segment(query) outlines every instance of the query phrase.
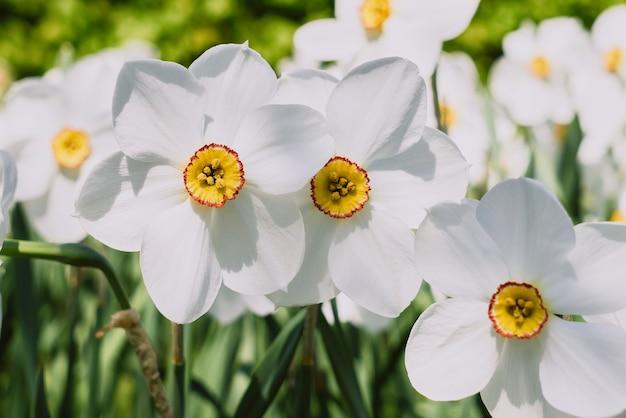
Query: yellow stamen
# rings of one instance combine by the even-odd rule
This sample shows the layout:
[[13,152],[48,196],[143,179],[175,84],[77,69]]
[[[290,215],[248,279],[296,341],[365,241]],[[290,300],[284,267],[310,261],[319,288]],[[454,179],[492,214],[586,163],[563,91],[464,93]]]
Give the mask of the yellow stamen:
[[538,78],[542,79],[546,79],[550,75],[551,69],[551,65],[548,59],[544,56],[538,55],[533,58],[530,63],[529,67],[531,74]]
[[531,338],[539,334],[548,319],[548,312],[544,305],[538,290],[530,284],[524,283],[508,282],[501,285],[492,296],[490,301],[488,313],[489,317],[496,332],[505,338],[527,339]]
[[391,11],[390,0],[364,0],[361,6],[360,13],[361,21],[363,26],[366,31],[376,34],[380,34],[382,32],[385,21],[390,17]]
[[622,223],[626,222],[626,215],[621,211],[617,209],[615,209],[611,214],[610,218],[608,219],[612,222],[622,222]]
[[618,47],[614,47],[605,53],[603,58],[605,69],[610,72],[614,73],[618,72],[620,68],[624,58],[624,51]]
[[186,190],[192,199],[200,204],[211,207],[222,207],[227,200],[235,199],[245,182],[243,166],[236,152],[226,146],[217,144],[208,144],[196,151],[184,171],[184,181]]
[[441,122],[446,128],[450,128],[456,123],[457,119],[457,113],[455,109],[444,101],[443,100],[439,102],[440,118]]
[[314,205],[322,212],[333,218],[347,218],[362,209],[369,198],[369,179],[365,170],[348,159],[341,157],[334,157],[311,179],[311,195]]
[[84,132],[79,130],[64,128],[55,136],[52,143],[53,153],[56,160],[59,166],[66,169],[78,169],[83,163],[91,154],[91,148],[88,135]]

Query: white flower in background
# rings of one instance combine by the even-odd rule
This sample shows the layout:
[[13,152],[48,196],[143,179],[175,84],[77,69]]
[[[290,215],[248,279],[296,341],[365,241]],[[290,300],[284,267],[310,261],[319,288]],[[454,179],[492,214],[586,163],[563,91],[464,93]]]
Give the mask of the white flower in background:
[[488,192],[480,202],[444,203],[433,208],[416,233],[417,266],[422,277],[434,287],[452,298],[430,306],[417,321],[408,340],[406,351],[406,366],[411,382],[418,392],[433,400],[455,400],[479,393],[493,417],[606,417],[616,415],[626,408],[626,333],[614,326],[576,322],[562,319],[564,315],[591,315],[609,313],[625,307],[626,275],[622,267],[626,251],[626,225],[611,223],[584,223],[575,227],[556,198],[541,183],[527,179],[504,181]]
[[626,26],[626,5],[617,5],[607,9],[597,17],[591,29],[592,55],[591,59],[582,63],[602,70],[608,74],[618,77],[626,82],[626,32],[624,29]]
[[299,192],[298,200],[304,219],[306,234],[306,250],[302,267],[286,291],[277,292],[269,297],[279,305],[304,305],[323,302],[332,298],[339,290],[357,304],[378,315],[392,317],[399,315],[415,297],[421,282],[415,267],[413,252],[413,231],[424,218],[427,208],[441,201],[462,199],[466,191],[468,182],[468,165],[453,142],[441,132],[425,127],[426,107],[425,85],[415,64],[400,58],[387,58],[366,63],[354,69],[340,83],[324,72],[311,70],[294,73],[282,78],[274,101],[280,103],[304,103],[325,113],[335,146],[332,158],[325,165],[320,164],[309,186]]
[[219,291],[215,300],[209,311],[209,315],[213,316],[223,325],[227,325],[235,321],[247,312],[251,312],[259,316],[265,316],[274,312],[275,308],[274,304],[264,296],[258,295],[244,295],[234,292],[223,285]]
[[572,18],[560,17],[542,21],[537,27],[532,23],[526,22],[517,30],[506,35],[503,41],[504,57],[494,64],[490,76],[490,89],[494,97],[505,109],[517,124],[531,126],[550,121],[558,123],[569,123],[575,114],[567,86],[569,73],[580,64],[589,40],[579,21]]
[[390,56],[400,56],[416,62],[424,76],[429,76],[435,67],[443,41],[454,38],[466,29],[477,8],[479,0],[335,0],[335,18],[315,20],[304,25],[296,31],[294,38],[294,49],[299,62],[310,63],[336,62],[344,74],[356,65],[369,60]]
[[[373,334],[380,333],[389,327],[394,322],[391,318],[380,316],[365,309],[356,304],[345,295],[341,293],[335,297],[339,322],[347,322],[364,329]],[[329,323],[334,323],[334,318],[331,303],[327,302],[322,305],[322,311],[324,315]]]
[[578,158],[583,164],[587,165],[600,163],[610,150],[614,153],[615,160],[622,168],[626,166],[623,162],[626,155],[626,84],[621,79],[598,68],[586,67],[574,74],[571,81],[572,93],[584,135],[579,151]]
[[101,163],[90,173],[76,203],[82,224],[89,233],[107,245],[123,251],[140,251],[140,264],[146,287],[157,308],[170,320],[181,323],[190,322],[209,310],[223,282],[229,289],[242,294],[261,295],[285,288],[301,266],[304,249],[304,228],[298,209],[291,199],[280,195],[300,190],[332,154],[332,142],[322,116],[311,108],[299,105],[265,105],[274,95],[277,81],[275,73],[261,56],[246,45],[229,44],[210,48],[187,69],[175,63],[152,60],[126,63],[118,79],[113,105],[115,132],[121,151]]
[[501,108],[492,102],[490,110],[493,117],[493,125],[495,140],[492,144],[490,151],[489,169],[487,185],[491,187],[503,180],[523,176],[527,171],[531,155],[530,150],[520,130],[510,119]]
[[[482,183],[485,179],[487,169],[486,165],[487,153],[490,143],[490,135],[485,106],[479,87],[478,73],[474,64],[470,57],[463,53],[443,53],[437,67],[437,86],[439,111],[444,125],[450,138],[454,141],[470,164],[470,178],[473,183]],[[437,127],[433,109],[429,113],[430,120],[428,125]]]
[[74,198],[78,187],[91,167],[97,162],[118,149],[113,135],[110,110],[115,79],[127,56],[118,51],[106,51],[81,59],[66,69],[58,69],[44,77],[26,79],[16,83],[7,94],[7,103],[0,116],[0,147],[9,151],[15,156],[19,177],[15,200],[23,202],[28,218],[36,230],[45,240],[55,242],[79,242],[87,236],[74,214]]
[[[10,226],[9,209],[11,208],[17,183],[17,172],[15,163],[10,155],[4,151],[0,151],[0,248],[7,235]],[[0,328],[2,323],[2,301],[0,297]]]

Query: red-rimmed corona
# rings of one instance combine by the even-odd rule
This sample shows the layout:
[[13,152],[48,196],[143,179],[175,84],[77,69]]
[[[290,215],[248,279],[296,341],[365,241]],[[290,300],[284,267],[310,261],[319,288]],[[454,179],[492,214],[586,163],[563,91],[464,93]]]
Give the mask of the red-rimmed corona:
[[491,297],[488,310],[488,315],[496,332],[505,338],[528,339],[535,337],[540,333],[547,321],[549,316],[538,289],[527,283],[521,283],[510,281],[500,285],[495,293]]
[[229,200],[234,200],[245,183],[244,169],[237,153],[225,145],[211,143],[197,150],[186,167],[183,174],[186,191],[195,202],[210,207],[222,207]]
[[363,208],[369,199],[370,184],[367,172],[357,164],[344,157],[335,156],[326,163],[311,180],[311,197],[315,206],[322,212],[330,217],[339,219],[348,218],[352,216]]

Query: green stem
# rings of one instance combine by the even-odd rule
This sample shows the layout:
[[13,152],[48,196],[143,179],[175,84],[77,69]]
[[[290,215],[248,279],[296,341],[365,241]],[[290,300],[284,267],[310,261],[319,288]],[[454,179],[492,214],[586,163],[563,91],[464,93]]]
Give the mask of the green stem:
[[448,128],[445,124],[442,117],[441,110],[439,103],[439,97],[437,85],[437,68],[434,69],[431,79],[431,87],[433,98],[434,107],[434,111],[436,119],[438,129],[443,132],[447,134]]
[[112,267],[106,258],[94,250],[86,246],[79,244],[55,244],[20,240],[6,239],[0,251],[0,255],[15,257],[33,258],[56,261],[75,266],[97,268],[103,273],[112,289],[115,296],[121,308],[125,310],[131,308],[128,297]]
[[300,369],[298,375],[296,398],[296,416],[303,418],[308,418],[310,415],[310,410],[312,391],[314,387],[315,361],[315,334],[319,309],[319,305],[311,305],[306,308],[306,313],[303,332],[302,343],[302,353]]
[[171,322],[172,350],[172,360],[174,369],[175,381],[175,390],[179,414],[177,415],[181,418],[185,418],[185,395],[186,391],[185,376],[184,338],[183,325]]

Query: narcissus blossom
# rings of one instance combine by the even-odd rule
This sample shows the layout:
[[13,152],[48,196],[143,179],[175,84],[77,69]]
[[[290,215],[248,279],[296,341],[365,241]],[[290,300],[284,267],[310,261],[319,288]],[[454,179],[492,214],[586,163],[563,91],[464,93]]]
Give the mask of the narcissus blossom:
[[276,75],[266,61],[246,44],[217,46],[208,50],[187,69],[175,63],[152,60],[131,62],[124,66],[118,78],[113,105],[114,129],[121,151],[99,164],[88,177],[76,203],[83,226],[93,236],[107,245],[123,251],[140,251],[140,263],[145,285],[157,308],[170,320],[181,323],[192,321],[209,310],[223,282],[229,289],[242,294],[261,295],[285,288],[301,266],[304,248],[304,231],[301,215],[292,200],[282,195],[300,190],[332,154],[332,144],[322,115],[308,107],[300,105],[266,105],[276,90]]
[[45,240],[55,242],[79,242],[87,236],[75,215],[73,203],[77,189],[91,166],[117,150],[111,123],[111,104],[116,76],[128,56],[133,54],[142,55],[143,49],[131,53],[126,51],[108,50],[82,59],[65,69],[56,69],[43,77],[27,79],[14,84],[7,94],[7,103],[0,116],[0,147],[9,151],[16,159],[19,178],[16,194],[16,200],[23,202],[28,218],[36,230]]
[[[473,183],[480,183],[485,180],[487,172],[487,153],[490,143],[490,135],[485,103],[480,93],[478,74],[474,63],[470,57],[463,53],[444,53],[440,58],[437,69],[437,80],[438,104],[441,121],[446,129],[449,136],[454,141],[470,164],[470,178]],[[430,120],[429,125],[437,127],[433,108],[429,113]]]
[[441,1],[419,0],[335,0],[335,18],[314,20],[299,28],[294,37],[294,46],[297,59],[304,63],[319,63],[331,61],[346,72],[356,65],[369,60],[390,56],[400,56],[414,61],[426,77],[432,73],[440,53],[443,41],[456,37],[466,29],[477,8],[479,0],[449,0]]
[[416,233],[417,267],[423,278],[450,298],[430,306],[416,322],[406,346],[406,366],[411,382],[418,392],[433,400],[456,400],[480,392],[483,401],[494,417],[607,417],[616,415],[626,408],[626,333],[616,326],[573,321],[573,315],[594,315],[614,312],[625,307],[626,276],[621,266],[626,255],[626,225],[611,223],[586,223],[574,226],[557,199],[540,183],[528,178],[504,181],[491,189],[480,202],[444,203],[433,208]]
[[414,64],[402,58],[385,58],[360,65],[339,82],[328,74],[312,70],[294,73],[282,78],[274,101],[284,103],[303,103],[325,112],[330,133],[334,140],[332,158],[319,165],[309,184],[297,197],[303,215],[306,233],[306,251],[302,267],[288,289],[271,295],[271,299],[279,305],[302,305],[324,302],[334,297],[339,290],[357,304],[378,315],[389,317],[397,316],[413,300],[421,283],[413,257],[413,229],[419,225],[430,206],[445,200],[459,200],[465,195],[468,182],[468,166],[458,149],[447,136],[436,130],[424,127],[426,116],[425,84]]
[[587,35],[577,19],[560,17],[543,21],[537,26],[530,22],[526,22],[517,30],[506,35],[503,41],[504,57],[495,64],[490,73],[490,89],[495,99],[503,106],[517,124],[531,126],[550,121],[560,123],[568,123],[574,117],[574,111],[567,85],[569,76],[573,69],[582,62],[582,57],[589,41]]

